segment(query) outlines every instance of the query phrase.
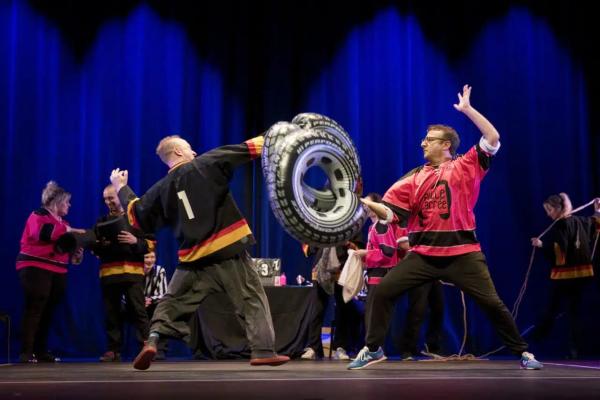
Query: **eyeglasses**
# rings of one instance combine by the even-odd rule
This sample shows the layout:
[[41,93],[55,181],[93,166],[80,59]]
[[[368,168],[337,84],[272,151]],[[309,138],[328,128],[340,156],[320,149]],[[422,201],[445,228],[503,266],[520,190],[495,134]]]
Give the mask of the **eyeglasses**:
[[448,139],[436,137],[431,137],[427,136],[422,139],[422,143],[425,142],[429,143],[433,142],[437,140],[444,141],[449,141]]

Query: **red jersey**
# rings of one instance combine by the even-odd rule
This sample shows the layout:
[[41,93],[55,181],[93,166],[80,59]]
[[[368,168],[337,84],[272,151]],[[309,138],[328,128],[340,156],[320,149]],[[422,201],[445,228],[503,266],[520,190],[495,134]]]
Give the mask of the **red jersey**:
[[475,234],[476,223],[473,211],[477,201],[481,182],[488,170],[493,154],[483,150],[481,146],[492,147],[484,141],[474,146],[465,154],[436,167],[426,164],[411,171],[394,184],[383,197],[383,203],[391,209],[398,217],[403,226],[407,226],[411,251],[419,254],[433,256],[453,256],[482,250]]

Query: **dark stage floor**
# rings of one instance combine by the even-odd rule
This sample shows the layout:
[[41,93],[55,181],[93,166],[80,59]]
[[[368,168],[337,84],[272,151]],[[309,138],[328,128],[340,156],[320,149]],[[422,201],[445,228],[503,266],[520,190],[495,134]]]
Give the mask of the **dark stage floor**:
[[147,371],[134,371],[129,363],[74,363],[0,366],[0,399],[170,399],[174,400],[193,399],[336,399],[484,399],[554,399],[559,398],[600,399],[600,361],[570,362],[546,362],[544,371],[524,371],[519,369],[517,361],[465,361],[443,362],[421,361],[387,361],[359,371],[347,371],[345,362],[323,361],[294,361],[279,367],[252,367],[245,361],[206,361],[201,362],[157,362]]

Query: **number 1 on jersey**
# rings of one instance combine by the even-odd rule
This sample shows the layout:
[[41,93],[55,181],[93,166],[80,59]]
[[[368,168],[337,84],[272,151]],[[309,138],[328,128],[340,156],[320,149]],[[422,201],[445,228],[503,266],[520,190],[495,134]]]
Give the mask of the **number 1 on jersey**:
[[195,218],[195,216],[191,207],[191,205],[185,192],[186,191],[181,191],[177,192],[178,197],[182,202],[188,218],[190,220]]

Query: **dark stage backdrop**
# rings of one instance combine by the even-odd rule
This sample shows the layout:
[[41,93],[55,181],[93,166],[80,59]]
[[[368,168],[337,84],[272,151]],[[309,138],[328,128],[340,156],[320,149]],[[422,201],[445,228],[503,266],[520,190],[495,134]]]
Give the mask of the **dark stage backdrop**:
[[[90,227],[105,210],[100,194],[113,167],[130,169],[131,186],[140,194],[167,172],[153,152],[160,137],[178,132],[200,152],[222,144],[240,142],[264,130],[277,120],[290,120],[298,112],[313,111],[332,116],[348,130],[359,150],[366,190],[383,192],[400,176],[423,161],[419,145],[428,124],[445,122],[459,129],[464,153],[480,136],[474,126],[451,106],[464,82],[473,85],[472,103],[500,130],[503,146],[483,184],[477,209],[478,231],[499,293],[511,309],[522,283],[530,254],[529,238],[541,232],[549,222],[540,204],[548,194],[566,190],[576,206],[590,200],[598,186],[593,118],[587,114],[597,103],[593,90],[596,80],[580,50],[583,44],[569,45],[582,32],[580,24],[560,22],[560,6],[550,18],[535,8],[516,5],[487,13],[458,9],[446,17],[444,8],[394,6],[384,2],[344,9],[306,2],[307,9],[297,15],[292,2],[287,7],[277,3],[254,6],[245,3],[231,10],[213,5],[190,10],[180,5],[142,4],[132,1],[93,7],[85,13],[60,1],[54,8],[41,2],[0,1],[0,125],[2,180],[0,187],[1,239],[0,311],[8,311],[18,326],[23,297],[13,265],[23,225],[29,213],[39,205],[42,187],[52,178],[74,194],[68,219],[74,227]],[[59,307],[50,345],[66,357],[93,357],[103,352],[105,343],[97,261],[88,253],[83,264],[70,269],[66,301]],[[269,210],[258,163],[240,169],[231,188],[258,239],[253,256],[281,258],[290,283],[297,274],[310,275],[310,261],[303,258],[299,244],[282,230]],[[549,277],[544,261],[537,257],[518,322],[523,330],[530,325],[544,304]],[[467,301],[469,352],[482,353],[500,344],[485,317]],[[446,323],[449,351],[457,351],[462,337],[462,310],[456,289],[446,289],[448,303]],[[592,314],[600,307],[596,286],[586,293],[587,354],[600,353],[594,340],[600,329]],[[168,231],[159,233],[159,261],[171,274],[175,266],[175,245]],[[560,323],[549,344],[532,349],[559,356],[566,349],[564,323]],[[249,17],[260,10],[261,18]]]

